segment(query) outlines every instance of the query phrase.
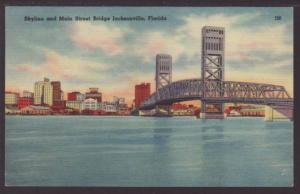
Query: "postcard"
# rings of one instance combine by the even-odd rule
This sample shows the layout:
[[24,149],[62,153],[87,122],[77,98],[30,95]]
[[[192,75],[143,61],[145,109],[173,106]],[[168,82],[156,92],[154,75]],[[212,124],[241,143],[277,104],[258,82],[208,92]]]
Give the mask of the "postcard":
[[5,6],[5,186],[75,187],[294,187],[294,162],[293,148],[294,128],[293,109],[294,105],[293,76],[294,62],[293,7],[150,7],[123,7],[95,6],[91,7],[69,6]]

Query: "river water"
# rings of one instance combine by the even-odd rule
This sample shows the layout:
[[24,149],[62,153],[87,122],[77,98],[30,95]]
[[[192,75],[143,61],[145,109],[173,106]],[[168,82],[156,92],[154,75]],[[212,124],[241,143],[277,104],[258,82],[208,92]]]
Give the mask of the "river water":
[[6,116],[5,127],[5,185],[10,186],[147,186],[160,187],[164,186],[207,187],[251,187],[266,186],[275,187],[293,185],[293,122],[283,120],[271,122],[266,122],[261,118],[228,118],[224,120],[202,120],[190,117],[155,118],[151,117],[122,117],[88,116]]

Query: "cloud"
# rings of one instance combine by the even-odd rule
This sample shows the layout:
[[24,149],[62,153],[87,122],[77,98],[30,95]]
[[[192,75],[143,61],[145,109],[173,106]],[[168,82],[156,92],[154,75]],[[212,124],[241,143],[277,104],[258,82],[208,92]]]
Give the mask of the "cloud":
[[177,36],[170,36],[168,33],[159,31],[147,31],[140,37],[134,45],[136,45],[134,49],[137,55],[141,56],[143,58],[144,62],[149,63],[155,61],[155,58],[156,54],[161,53],[167,53],[171,55],[172,55],[173,62],[174,61],[178,60],[177,59],[183,51],[184,48],[182,46],[180,41]]
[[91,23],[87,22],[76,22],[72,27],[70,34],[71,40],[78,46],[87,49],[91,50],[100,49],[108,55],[112,56],[120,54],[124,52],[124,48],[121,42],[125,35],[129,32],[128,28],[121,28],[113,26],[103,25],[95,25]]
[[[32,88],[35,81],[41,80],[45,77],[49,77],[52,80],[58,80],[62,82],[62,87],[65,93],[75,90],[85,93],[89,87],[98,87],[101,92],[102,92],[104,100],[112,100],[113,96],[125,97],[127,102],[131,103],[134,98],[134,87],[135,85],[146,81],[151,83],[151,90],[154,90],[154,72],[145,72],[141,69],[132,70],[128,73],[124,73],[114,70],[115,66],[114,64],[110,64],[85,60],[82,58],[69,57],[48,49],[44,49],[45,61],[39,64],[34,64],[26,63],[7,66],[13,67],[16,72],[22,74],[23,78],[26,76],[30,78],[34,77],[35,79],[22,82],[24,87],[11,87],[15,85],[20,85],[21,80],[13,79],[6,80],[6,88],[18,92],[23,90]],[[113,77],[112,72],[115,72]]]
[[261,25],[241,25],[251,21],[259,19],[261,15],[258,13],[247,13],[247,14],[225,15],[227,14],[204,15],[198,15],[192,14],[182,18],[185,24],[177,29],[177,34],[182,34],[182,39],[186,44],[183,50],[190,54],[186,55],[191,56],[200,52],[201,52],[201,28],[206,25],[213,26],[220,26],[225,28],[225,56],[231,60],[236,60],[241,61],[252,59],[248,56],[253,52],[267,52],[271,55],[274,54],[274,55],[286,53],[290,54],[293,53],[293,47],[291,37],[288,33],[288,26],[285,24],[275,24],[271,26]]
[[[258,14],[243,14],[230,16],[222,14],[208,15],[204,15],[190,14],[190,15],[179,18],[183,23],[183,24],[169,32],[148,30],[142,34],[135,45],[139,45],[134,49],[137,54],[143,56],[145,62],[152,60],[157,53],[167,53],[172,55],[174,63],[178,59],[183,56],[187,57],[191,59],[197,57],[200,61],[201,47],[201,31],[202,27],[206,25],[219,26],[225,27],[227,29],[232,28],[235,24],[258,17]],[[226,39],[228,39],[227,36],[226,34]]]
[[70,57],[61,55],[58,53],[52,50],[45,49],[44,52],[45,57],[45,61],[40,64],[31,64],[27,63],[21,64],[16,64],[15,68],[17,72],[29,73],[35,77],[40,77],[47,76],[51,77],[55,79],[66,81],[78,80],[85,81],[94,81],[98,79],[99,74],[104,76],[106,70],[110,69],[114,65],[104,63],[91,61],[80,58]]
[[235,60],[241,62],[253,59],[252,52],[267,52],[271,55],[285,54],[289,54],[293,53],[293,46],[291,43],[291,36],[288,35],[288,28],[286,24],[275,24],[271,26],[262,25],[258,26],[250,26],[242,25],[247,22],[259,19],[261,15],[258,13],[248,13],[246,14],[241,14],[229,15],[225,14],[205,15],[206,14],[201,15],[191,14],[180,19],[184,22],[184,24],[174,29],[173,32],[147,31],[141,36],[135,45],[139,45],[139,47],[135,49],[137,54],[143,56],[145,62],[151,61],[157,53],[168,53],[172,55],[174,63],[178,59],[183,56],[187,57],[191,60],[196,57],[200,60],[201,48],[201,31],[202,27],[208,25],[225,27],[225,55],[226,59]]

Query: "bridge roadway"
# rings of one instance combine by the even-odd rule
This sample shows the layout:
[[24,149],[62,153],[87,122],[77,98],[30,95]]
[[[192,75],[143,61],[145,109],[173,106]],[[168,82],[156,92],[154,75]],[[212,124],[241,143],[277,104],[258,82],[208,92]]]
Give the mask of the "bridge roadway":
[[158,105],[171,105],[172,103],[184,101],[195,100],[199,100],[212,103],[239,103],[256,104],[267,105],[273,107],[280,107],[282,110],[282,107],[292,110],[289,112],[292,112],[293,106],[293,98],[291,98],[283,86],[277,85],[257,83],[246,82],[226,81],[209,81],[203,82],[202,79],[187,79],[174,82],[168,85],[161,88],[156,92],[154,93],[142,103],[139,109],[142,110],[147,110],[155,108]]

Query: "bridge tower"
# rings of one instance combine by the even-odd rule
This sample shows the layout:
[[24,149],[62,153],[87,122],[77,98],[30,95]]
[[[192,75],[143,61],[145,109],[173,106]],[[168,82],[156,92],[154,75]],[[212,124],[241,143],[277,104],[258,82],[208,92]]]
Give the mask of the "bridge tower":
[[[203,88],[203,95],[204,99],[212,95],[218,95],[222,96],[221,84],[224,79],[224,65],[225,29],[222,27],[204,26],[202,29],[202,47],[201,70],[201,74],[203,83],[203,87],[207,81],[213,80],[219,82],[216,87],[214,92],[210,92]],[[202,101],[200,117],[203,118],[224,118],[224,105],[221,103],[213,103],[207,102],[204,100]],[[217,89],[220,88],[220,90]]]
[[[157,93],[159,89],[171,83],[172,81],[172,59],[171,55],[167,54],[157,54],[156,57],[156,73],[155,77],[156,87],[156,91]],[[170,112],[170,106],[157,106],[156,108],[156,112],[158,113],[160,108],[166,110],[168,113],[169,116]]]
[[171,83],[172,81],[172,59],[171,55],[165,54],[157,54],[156,57],[156,74],[155,78],[156,84],[156,92],[161,88]]

